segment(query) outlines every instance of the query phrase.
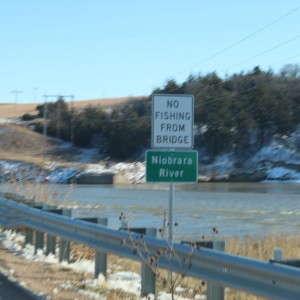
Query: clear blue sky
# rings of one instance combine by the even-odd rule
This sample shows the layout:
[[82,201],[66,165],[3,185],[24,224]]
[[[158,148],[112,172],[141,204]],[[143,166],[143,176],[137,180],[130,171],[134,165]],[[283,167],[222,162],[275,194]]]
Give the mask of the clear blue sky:
[[[110,97],[124,97],[150,94],[154,88],[161,87],[170,79],[174,79],[181,84],[191,74],[205,74],[214,71],[223,76],[250,70],[256,65],[265,70],[271,69],[277,72],[283,65],[291,63],[296,64],[300,62],[300,0],[217,0],[213,1],[189,0],[38,0],[3,0],[0,4],[0,15],[1,41],[0,54],[1,64],[0,103],[17,101],[21,103],[41,101],[44,94],[53,94],[74,95],[76,100],[80,100]],[[14,90],[22,91],[16,100]]]

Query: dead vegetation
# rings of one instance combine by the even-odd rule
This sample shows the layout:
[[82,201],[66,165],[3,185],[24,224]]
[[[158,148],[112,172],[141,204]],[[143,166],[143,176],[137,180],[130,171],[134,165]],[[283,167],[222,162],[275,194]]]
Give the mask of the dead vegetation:
[[[279,235],[270,235],[263,237],[248,237],[240,238],[234,237],[226,240],[226,252],[230,254],[239,255],[266,261],[273,259],[273,253],[275,248],[280,248],[283,252],[283,259],[290,259],[299,257],[300,253],[300,236],[283,235],[277,234]],[[110,254],[108,259],[110,268],[112,272],[122,270],[140,273],[141,266],[140,263],[127,259],[121,258],[114,255]],[[187,290],[189,293],[202,294],[206,292],[206,283],[201,280],[189,277],[185,277],[179,285]],[[234,299],[235,300],[261,300],[266,298],[253,295],[240,291],[228,288],[225,288],[225,299],[230,300]],[[94,250],[86,246],[82,245],[74,244],[72,248],[74,258],[81,259],[94,259]],[[157,282],[157,292],[165,289],[164,280],[168,280],[168,272],[164,271]],[[188,297],[191,295],[183,295]]]
[[[27,163],[40,166],[45,164],[50,161],[54,161],[59,163],[72,162],[75,167],[80,161],[80,156],[82,152],[82,149],[75,147],[71,147],[64,148],[60,146],[64,143],[64,141],[53,138],[47,136],[46,139],[43,135],[33,131],[29,127],[12,123],[0,123],[0,161],[2,160]],[[80,166],[84,166],[81,162]]]
[[44,139],[42,135],[32,131],[28,128],[16,124],[8,123],[6,124],[0,124],[0,160],[20,161],[30,163],[39,163],[48,156],[54,156],[57,154],[59,143],[57,140],[49,138]]

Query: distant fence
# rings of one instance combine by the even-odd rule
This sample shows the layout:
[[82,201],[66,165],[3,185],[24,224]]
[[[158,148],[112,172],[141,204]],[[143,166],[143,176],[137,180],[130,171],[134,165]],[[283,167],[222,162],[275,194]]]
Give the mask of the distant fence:
[[[172,272],[181,272],[181,267],[179,261],[183,262],[193,253],[192,261],[185,275],[201,279],[220,286],[232,288],[275,299],[300,299],[300,269],[280,264],[273,261],[263,261],[232,255],[219,251],[203,248],[195,249],[190,245],[174,243],[173,249],[177,256],[167,257],[161,256],[157,262],[159,267],[169,270],[171,265]],[[43,210],[2,198],[0,198],[0,225],[6,228],[16,228],[20,226],[25,226],[38,232],[47,234],[53,236],[57,236],[66,241],[72,241],[84,244],[91,247],[105,255],[107,253],[113,253],[119,256],[124,257],[144,263],[141,256],[135,253],[130,243],[121,244],[123,240],[128,238],[128,232],[111,229],[103,225],[72,218],[66,216]],[[168,242],[146,234],[143,237],[143,243],[147,245],[147,252],[153,255],[160,251],[169,247]],[[142,248],[140,249],[146,257],[146,250]],[[137,238],[140,236],[136,234]]]

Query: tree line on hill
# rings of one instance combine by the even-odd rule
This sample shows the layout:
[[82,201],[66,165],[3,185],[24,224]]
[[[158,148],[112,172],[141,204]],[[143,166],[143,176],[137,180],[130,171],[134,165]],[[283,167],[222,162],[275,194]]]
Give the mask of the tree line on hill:
[[[221,78],[214,72],[203,75],[190,75],[185,82],[179,84],[174,80],[168,80],[162,88],[155,89],[152,93],[183,94],[192,94],[194,98],[195,149],[201,149],[206,157],[212,158],[221,153],[232,151],[237,157],[246,158],[252,155],[265,144],[275,135],[290,135],[300,123],[300,69],[298,65],[286,65],[276,74],[272,71],[264,71],[257,67],[246,73],[235,74],[227,78]],[[130,101],[125,105],[116,106],[109,109],[105,109],[95,106],[90,106],[77,110],[67,105],[63,98],[59,98],[56,102],[48,104],[47,122],[47,133],[51,136],[57,137],[71,142],[76,146],[85,147],[98,146],[101,153],[117,159],[129,159],[144,153],[144,149],[150,149],[151,131],[151,95],[140,100]],[[38,113],[35,117],[44,117],[44,105],[39,105],[37,109]],[[35,128],[39,132],[43,132],[43,125],[41,124]],[[24,115],[24,119],[32,118],[33,116]]]

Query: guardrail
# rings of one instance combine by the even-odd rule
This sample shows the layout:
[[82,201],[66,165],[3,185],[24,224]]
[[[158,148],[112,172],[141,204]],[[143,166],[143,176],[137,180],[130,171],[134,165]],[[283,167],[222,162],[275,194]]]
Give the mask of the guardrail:
[[[186,273],[187,276],[192,276],[225,287],[229,287],[274,299],[300,299],[300,269],[294,267],[282,265],[271,261],[263,261],[232,255],[218,251],[202,248],[196,249],[191,246],[174,243],[173,248],[175,255],[171,257],[161,256],[157,262],[159,267],[170,270],[170,265],[173,272],[182,272],[182,266],[180,262],[186,261],[192,254],[192,258]],[[111,229],[101,225],[90,223],[30,207],[26,205],[2,198],[0,198],[0,224],[6,228],[13,227],[24,226],[72,241],[84,244],[104,253],[113,253],[122,257],[126,257],[138,261],[143,262],[141,255],[136,254],[131,243],[122,243],[122,241],[128,239],[128,232]],[[141,246],[140,250],[145,257],[149,252],[154,255],[163,249],[169,248],[169,242],[146,235],[141,238],[137,233],[136,238],[142,245],[147,245],[147,250]]]

